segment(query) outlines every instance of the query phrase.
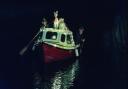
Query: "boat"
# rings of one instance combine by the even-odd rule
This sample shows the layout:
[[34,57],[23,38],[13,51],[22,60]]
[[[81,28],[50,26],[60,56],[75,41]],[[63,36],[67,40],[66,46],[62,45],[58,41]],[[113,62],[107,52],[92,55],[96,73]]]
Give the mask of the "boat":
[[[38,38],[36,42],[36,44],[41,44],[41,48],[43,51],[44,59],[44,63],[48,64],[49,63],[58,61],[65,60],[73,58],[77,56],[79,56],[78,51],[78,47],[79,46],[75,45],[74,37],[73,36],[73,32],[70,30],[69,29],[64,22],[64,20],[65,19],[61,18],[59,19],[60,23],[58,23],[58,27],[55,26],[51,27],[47,27],[46,24],[41,27],[40,30]],[[54,20],[55,25],[57,25],[55,21]]]
[[41,49],[42,47],[44,58],[44,62],[47,63],[58,61],[66,59],[74,58],[72,57],[78,56],[78,53],[76,53],[77,48],[74,41],[73,36],[73,35],[72,31],[68,30],[59,29],[49,28],[40,28],[40,32],[41,30],[40,34],[43,34],[38,38],[38,42],[42,44]]

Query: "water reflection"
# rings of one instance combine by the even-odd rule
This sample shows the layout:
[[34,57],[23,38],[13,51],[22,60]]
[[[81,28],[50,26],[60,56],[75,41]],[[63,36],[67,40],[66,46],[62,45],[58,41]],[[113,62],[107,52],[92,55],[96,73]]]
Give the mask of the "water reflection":
[[79,61],[77,60],[76,59],[73,63],[66,68],[62,70],[63,69],[61,69],[57,71],[52,74],[48,74],[47,76],[46,73],[43,81],[39,80],[41,79],[41,75],[40,77],[37,73],[35,79],[38,80],[34,83],[35,87],[34,89],[69,89],[72,85],[73,87],[73,83],[78,74],[79,68]]

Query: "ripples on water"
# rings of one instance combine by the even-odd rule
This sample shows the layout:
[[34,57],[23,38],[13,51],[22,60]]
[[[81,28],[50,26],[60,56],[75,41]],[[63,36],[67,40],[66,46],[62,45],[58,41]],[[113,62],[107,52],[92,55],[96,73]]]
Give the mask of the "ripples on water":
[[65,69],[64,70],[60,70],[56,71],[53,75],[44,77],[44,79],[43,83],[39,83],[42,81],[40,81],[40,77],[37,77],[38,81],[34,84],[37,85],[36,88],[33,89],[69,89],[72,85],[73,87],[73,82],[77,76],[78,75],[79,67],[79,61],[77,60],[75,61]]

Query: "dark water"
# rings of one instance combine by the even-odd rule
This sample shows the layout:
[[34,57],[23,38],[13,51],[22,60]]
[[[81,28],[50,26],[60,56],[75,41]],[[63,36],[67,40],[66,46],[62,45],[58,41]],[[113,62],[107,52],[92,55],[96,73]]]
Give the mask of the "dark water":
[[[127,83],[126,79],[128,74],[127,67],[127,56],[126,52],[127,46],[126,38],[127,34],[122,34],[127,32],[126,27],[120,27],[120,30],[117,31],[118,27],[119,26],[115,27],[115,20],[118,15],[122,17],[127,16],[123,7],[121,9],[119,2],[111,1],[110,0],[106,1],[102,1],[96,1],[84,3],[76,1],[76,2],[73,6],[67,5],[67,6],[59,4],[59,6],[56,6],[55,2],[51,3],[49,8],[49,3],[50,1],[44,4],[36,3],[24,4],[26,3],[18,4],[8,3],[1,4],[0,9],[1,12],[0,17],[0,22],[1,26],[0,33],[0,60],[0,89],[28,89],[32,86],[31,69],[32,71],[31,64],[31,59],[21,58],[18,53],[32,38],[39,29],[41,25],[41,20],[43,15],[48,15],[49,21],[52,17],[51,14],[53,10],[61,6],[60,11],[62,16],[66,18],[68,23],[71,24],[70,26],[75,33],[77,24],[83,23],[84,24],[88,23],[88,30],[86,31],[87,35],[87,40],[85,46],[83,55],[80,59],[80,73],[79,77],[77,81],[75,81],[75,86],[71,88],[74,89],[127,89]],[[122,22],[125,20],[121,20],[117,20],[116,22],[127,24]],[[75,7],[79,4],[79,7]],[[118,33],[118,36],[114,33]],[[62,1],[66,4],[67,2]],[[85,8],[85,10],[82,9]]]

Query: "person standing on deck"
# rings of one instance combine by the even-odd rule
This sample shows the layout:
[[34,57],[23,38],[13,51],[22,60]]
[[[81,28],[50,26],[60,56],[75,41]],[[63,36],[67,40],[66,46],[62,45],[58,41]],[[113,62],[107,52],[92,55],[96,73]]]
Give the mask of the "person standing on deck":
[[68,30],[68,29],[64,21],[64,18],[60,18],[59,21],[58,28],[64,30]]
[[40,31],[42,31],[42,29],[48,27],[47,21],[44,17],[41,23],[42,23],[42,25]]
[[85,29],[82,25],[79,29],[80,42],[80,55],[82,52],[82,50],[84,46],[85,40]]
[[47,27],[47,20],[44,18],[43,17],[42,23],[43,27]]
[[55,19],[54,22],[54,28],[57,29],[58,29],[59,20],[58,19],[58,11],[55,11],[54,14]]
[[85,39],[85,28],[82,26],[80,26],[77,31],[76,34],[76,39],[75,37],[76,41],[76,45],[78,45],[79,46],[78,53],[81,54],[84,47]]

